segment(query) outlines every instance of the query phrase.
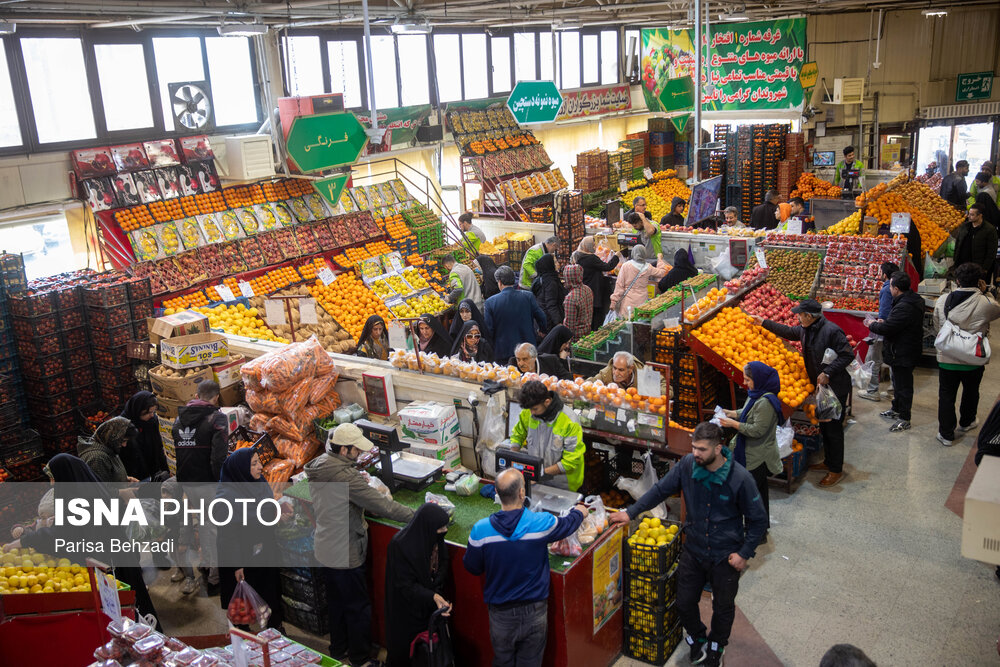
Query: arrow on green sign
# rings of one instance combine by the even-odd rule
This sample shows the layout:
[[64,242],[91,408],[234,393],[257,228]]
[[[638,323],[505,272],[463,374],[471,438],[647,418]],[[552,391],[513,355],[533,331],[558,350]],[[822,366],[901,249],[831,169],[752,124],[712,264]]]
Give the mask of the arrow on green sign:
[[681,111],[687,109],[693,109],[694,103],[694,84],[693,79],[689,76],[682,76],[669,79],[665,81],[663,88],[658,98],[665,112]]
[[288,155],[303,172],[312,172],[355,163],[369,140],[365,129],[352,113],[340,112],[336,113],[299,117],[294,119],[289,132],[287,142]]
[[316,190],[329,204],[335,208],[339,205],[340,198],[350,174],[342,174],[332,177],[318,180],[313,182],[313,185]]
[[558,115],[562,105],[563,99],[553,81],[520,81],[509,96],[506,104],[519,124],[523,124],[553,122]]

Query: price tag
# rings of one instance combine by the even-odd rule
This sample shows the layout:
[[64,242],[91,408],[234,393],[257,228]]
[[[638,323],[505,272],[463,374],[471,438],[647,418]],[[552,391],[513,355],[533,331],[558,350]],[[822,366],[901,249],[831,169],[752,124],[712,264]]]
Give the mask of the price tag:
[[300,323],[304,325],[309,324],[318,324],[315,298],[304,298],[299,300]]
[[644,367],[638,371],[637,384],[637,394],[643,396],[661,396],[661,383],[662,375],[655,369]]
[[404,349],[407,347],[406,332],[406,327],[400,321],[392,321],[387,325],[390,348],[397,349]]
[[653,174],[652,170],[648,167],[643,168],[643,174],[646,180],[653,180]]
[[797,217],[793,217],[786,221],[785,233],[790,234],[802,234],[802,220]]
[[244,297],[251,298],[255,296],[253,289],[249,282],[242,280],[238,282],[238,287],[242,296]]
[[620,407],[617,411],[616,420],[620,422],[625,422],[627,419],[627,414],[625,410]]
[[225,302],[231,302],[237,300],[231,289],[227,286],[223,284],[219,284],[215,288],[221,299]]
[[907,212],[895,212],[891,214],[890,234],[906,234],[910,232],[911,214]]
[[759,266],[763,268],[768,268],[764,251],[761,249],[755,249],[755,255],[757,259]]
[[233,635],[231,644],[233,656],[233,664],[237,667],[248,667],[249,663],[247,650],[243,639],[237,635]]
[[269,326],[287,325],[287,321],[285,307],[283,301],[274,299],[268,299],[264,301],[265,311],[265,318]]
[[94,568],[94,574],[97,581],[102,608],[103,612],[109,616],[112,620],[117,620],[121,618],[121,608],[116,586],[100,569]]
[[680,323],[680,319],[677,317],[668,318],[664,319],[663,324],[664,329],[671,329],[677,327]]
[[628,190],[628,185],[627,180],[623,179],[622,179],[619,184],[619,188],[621,193],[626,193]]
[[330,268],[323,268],[317,273],[317,277],[322,281],[324,285],[329,285],[335,280],[335,276]]

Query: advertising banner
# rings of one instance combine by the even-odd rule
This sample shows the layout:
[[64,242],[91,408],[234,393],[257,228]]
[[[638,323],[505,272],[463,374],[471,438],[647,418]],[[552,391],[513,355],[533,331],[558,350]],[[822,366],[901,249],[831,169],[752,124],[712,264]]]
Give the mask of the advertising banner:
[[[429,104],[377,110],[379,127],[387,130],[387,135],[392,136],[390,144],[399,144],[408,143],[415,139],[417,128],[421,126],[431,114],[432,108]],[[366,129],[371,127],[370,112],[354,112],[358,120]],[[383,143],[390,141],[388,137]]]
[[616,85],[567,91],[562,91],[563,102],[562,107],[556,119],[557,121],[629,110],[632,106],[629,88],[627,84]]

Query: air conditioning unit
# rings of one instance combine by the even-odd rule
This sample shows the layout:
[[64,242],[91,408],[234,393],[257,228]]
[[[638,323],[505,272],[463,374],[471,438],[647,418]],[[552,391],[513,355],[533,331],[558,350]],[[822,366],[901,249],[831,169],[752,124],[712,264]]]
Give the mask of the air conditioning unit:
[[861,104],[863,100],[864,86],[864,78],[838,78],[834,80],[833,104]]
[[236,180],[250,180],[268,177],[275,175],[271,139],[270,135],[242,135],[225,137],[226,147],[226,158],[228,171],[227,179]]

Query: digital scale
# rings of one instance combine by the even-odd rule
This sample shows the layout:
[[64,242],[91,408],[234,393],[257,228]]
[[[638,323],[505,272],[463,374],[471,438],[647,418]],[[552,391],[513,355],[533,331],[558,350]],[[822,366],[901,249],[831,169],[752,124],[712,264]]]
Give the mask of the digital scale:
[[735,238],[729,241],[730,264],[736,268],[741,268],[745,267],[749,259],[749,249],[747,240]]
[[507,447],[497,447],[495,451],[497,473],[508,468],[513,468],[521,471],[525,481],[526,506],[535,511],[544,511],[558,516],[583,500],[582,494],[541,484],[536,481],[542,476],[544,468],[541,458],[522,451],[517,451]]
[[379,471],[379,479],[393,492],[401,487],[418,491],[428,486],[441,476],[444,462],[404,452],[397,429],[393,425],[379,424],[363,419],[353,423],[361,429],[364,436],[379,448],[379,460],[376,466]]
[[619,232],[617,235],[617,239],[620,249],[623,253],[629,251],[634,247],[642,244],[640,234],[636,232]]
[[843,184],[843,198],[854,198],[857,192],[860,191],[860,170],[856,169],[846,169],[842,172]]

